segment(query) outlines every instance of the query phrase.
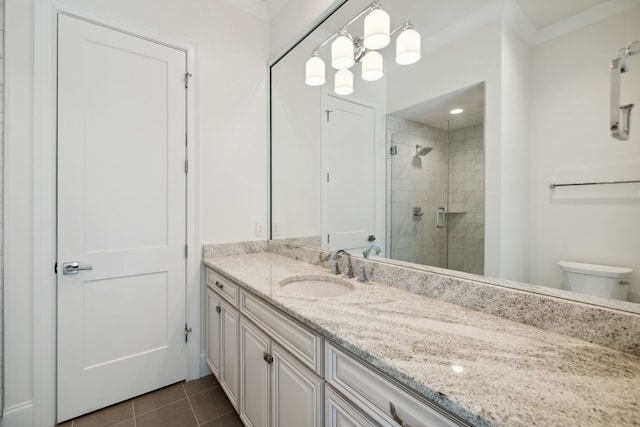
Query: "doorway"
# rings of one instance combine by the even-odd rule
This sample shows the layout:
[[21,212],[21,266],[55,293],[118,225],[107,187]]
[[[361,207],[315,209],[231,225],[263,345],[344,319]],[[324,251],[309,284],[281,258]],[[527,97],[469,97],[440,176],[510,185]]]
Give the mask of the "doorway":
[[186,375],[186,142],[186,52],[155,42],[66,15],[58,15],[58,111],[57,238],[58,342],[57,421],[63,421],[185,379]]

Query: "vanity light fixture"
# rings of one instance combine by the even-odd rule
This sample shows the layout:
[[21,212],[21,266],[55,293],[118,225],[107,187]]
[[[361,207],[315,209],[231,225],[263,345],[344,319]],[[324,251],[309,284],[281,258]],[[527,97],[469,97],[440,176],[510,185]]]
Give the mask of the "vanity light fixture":
[[[374,0],[371,4],[313,50],[311,58],[307,61],[305,83],[311,86],[319,86],[325,83],[325,64],[319,55],[319,49],[331,41],[331,66],[337,70],[335,77],[335,93],[342,95],[347,95],[353,93],[353,73],[349,70],[357,61],[362,64],[361,78],[366,81],[374,81],[383,77],[383,56],[377,51],[389,45],[392,35],[399,33],[396,42],[396,63],[403,65],[413,64],[421,58],[420,47],[420,34],[414,28],[409,20],[390,32],[390,15],[382,9],[379,0]],[[352,24],[364,15],[364,36],[354,38],[347,29]]]
[[312,86],[322,86],[325,82],[325,68],[324,63],[320,57],[317,51],[314,51],[311,58],[307,61],[306,66],[306,84]]
[[335,75],[335,81],[334,90],[336,94],[343,95],[350,95],[353,91],[353,76],[352,72],[348,69],[343,69],[337,71]]
[[461,114],[464,110],[461,108],[455,108],[450,111],[450,114],[454,115]]

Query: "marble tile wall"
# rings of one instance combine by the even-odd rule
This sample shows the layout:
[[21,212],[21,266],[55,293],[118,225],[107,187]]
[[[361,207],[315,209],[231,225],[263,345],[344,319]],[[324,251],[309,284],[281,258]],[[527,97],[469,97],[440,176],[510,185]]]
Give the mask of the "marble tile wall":
[[[437,207],[446,206],[447,201],[448,147],[446,141],[446,132],[423,124],[388,115],[386,140],[388,153],[392,146],[397,148],[397,154],[387,156],[387,254],[398,260],[436,266],[446,267],[446,248],[447,230],[435,228],[435,215]],[[424,156],[415,157],[416,144],[434,149]],[[418,207],[423,211],[423,216],[413,216],[413,209]]]
[[485,175],[484,148],[484,128],[482,124],[470,127],[449,131],[449,165],[448,218],[448,269],[483,275],[484,271],[484,222],[485,202],[484,179]]

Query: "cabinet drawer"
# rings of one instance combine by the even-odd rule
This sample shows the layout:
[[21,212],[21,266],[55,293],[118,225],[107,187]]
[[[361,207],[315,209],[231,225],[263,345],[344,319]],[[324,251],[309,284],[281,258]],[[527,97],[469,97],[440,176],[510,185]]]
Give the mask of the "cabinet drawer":
[[241,313],[245,315],[255,323],[262,328],[288,351],[294,355],[309,368],[318,374],[322,376],[322,338],[306,328],[293,319],[281,313],[259,299],[241,290],[240,305]]
[[327,342],[325,353],[325,365],[326,381],[345,396],[361,407],[372,419],[381,424],[387,426],[395,425],[391,410],[392,404],[395,409],[397,416],[404,422],[412,427],[456,426],[466,425],[441,409],[437,409],[434,404],[428,404],[418,399],[333,345]]
[[237,308],[238,297],[239,287],[234,283],[218,274],[211,269],[207,268],[207,285],[214,289],[235,307]]

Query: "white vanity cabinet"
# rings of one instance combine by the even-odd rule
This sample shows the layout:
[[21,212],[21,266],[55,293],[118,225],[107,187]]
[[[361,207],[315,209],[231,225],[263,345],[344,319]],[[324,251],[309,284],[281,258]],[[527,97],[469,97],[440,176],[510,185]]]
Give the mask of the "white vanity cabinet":
[[[323,382],[321,378],[285,349],[270,336],[246,317],[242,315],[240,328],[241,374],[240,399],[240,417],[247,427],[320,427],[322,423],[322,402]],[[294,329],[300,326],[288,319]]]
[[233,406],[238,410],[239,384],[239,345],[238,338],[239,334],[240,318],[239,312],[236,306],[237,302],[237,286],[217,275],[210,270],[207,270],[207,297],[206,314],[207,330],[206,334],[207,340],[206,345],[208,365],[224,390]]
[[407,389],[341,348],[327,341],[319,334],[264,300],[208,268],[207,273],[207,361],[241,418],[246,427],[396,427],[403,425],[414,427],[447,427],[467,424]]

